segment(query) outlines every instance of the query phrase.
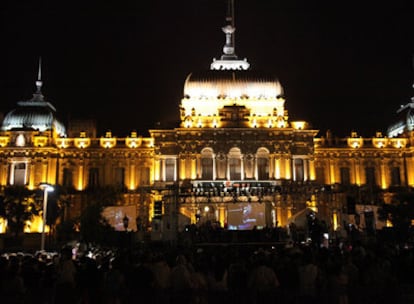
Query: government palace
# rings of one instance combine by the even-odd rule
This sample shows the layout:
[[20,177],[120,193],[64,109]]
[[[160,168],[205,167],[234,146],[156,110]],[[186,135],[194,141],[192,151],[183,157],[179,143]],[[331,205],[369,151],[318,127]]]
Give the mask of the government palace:
[[[62,187],[70,204],[60,221],[78,217],[88,205],[87,193],[107,187],[115,188],[120,197],[111,207],[116,211],[107,213],[116,222],[127,215],[130,230],[152,229],[162,235],[172,235],[188,224],[200,225],[210,223],[229,230],[260,229],[266,227],[287,227],[292,223],[299,224],[304,215],[313,214],[325,222],[331,232],[342,229],[350,222],[365,229],[364,213],[374,213],[374,224],[377,229],[387,225],[376,219],[375,211],[381,203],[390,203],[397,190],[414,186],[414,98],[397,111],[396,122],[388,127],[386,135],[379,131],[373,138],[363,138],[355,131],[345,138],[333,137],[329,131],[321,135],[305,121],[293,121],[289,119],[282,85],[274,75],[251,70],[249,62],[236,56],[234,41],[235,27],[231,10],[222,29],[225,39],[222,57],[213,59],[209,70],[190,73],[184,81],[183,95],[176,114],[180,122],[175,128],[150,129],[146,138],[134,131],[123,139],[110,132],[97,136],[95,123],[85,120],[71,120],[66,127],[58,118],[56,109],[42,93],[41,63],[36,84],[36,90],[31,99],[17,102],[15,107],[2,115],[0,135],[0,185],[3,189],[15,185],[23,185],[32,191],[45,184]],[[7,221],[0,222],[0,232],[6,232]],[[36,232],[36,225],[28,225],[25,232]]]

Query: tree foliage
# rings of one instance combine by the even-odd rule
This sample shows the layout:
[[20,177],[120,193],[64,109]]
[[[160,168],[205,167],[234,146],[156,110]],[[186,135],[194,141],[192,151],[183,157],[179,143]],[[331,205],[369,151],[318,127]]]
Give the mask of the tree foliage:
[[113,234],[114,229],[102,215],[102,212],[105,207],[117,205],[121,200],[121,191],[115,187],[106,186],[98,189],[90,190],[87,195],[87,205],[80,217],[80,232],[82,240],[88,243],[93,243],[102,245],[106,245],[111,242],[111,238]]
[[9,186],[4,188],[3,194],[0,197],[0,216],[7,220],[7,225],[8,231],[12,233],[16,236],[23,231],[26,221],[32,220],[34,215],[39,215],[42,209],[42,205],[36,200],[36,192],[28,189],[24,186]]
[[401,242],[405,242],[410,236],[410,232],[412,220],[414,220],[414,192],[401,192],[396,194],[391,204],[383,204],[378,210],[378,216],[380,220],[387,221],[387,220],[392,223],[395,234],[396,239]]

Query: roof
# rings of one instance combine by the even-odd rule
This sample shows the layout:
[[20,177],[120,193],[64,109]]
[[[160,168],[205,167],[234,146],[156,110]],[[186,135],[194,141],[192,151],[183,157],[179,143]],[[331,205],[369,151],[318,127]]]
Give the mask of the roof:
[[283,89],[277,77],[271,74],[259,71],[245,70],[238,70],[234,71],[226,70],[209,70],[207,71],[197,72],[189,74],[185,82],[184,89],[184,96],[189,97],[238,97],[261,98],[275,98],[283,94]]
[[66,136],[65,126],[56,118],[55,109],[49,102],[37,99],[33,99],[28,101],[21,101],[17,103],[17,107],[6,114],[1,127],[2,130],[7,131],[18,129],[46,131],[47,130],[54,130],[61,136]]

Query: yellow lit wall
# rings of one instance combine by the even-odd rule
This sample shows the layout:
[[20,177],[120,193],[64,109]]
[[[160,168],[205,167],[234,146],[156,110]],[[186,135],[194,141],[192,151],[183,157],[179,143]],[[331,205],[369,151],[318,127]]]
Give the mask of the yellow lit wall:
[[281,177],[281,161],[279,157],[278,156],[275,160],[275,177],[276,179],[280,179]]
[[0,233],[6,233],[7,221],[7,220],[1,217],[0,218]]
[[132,164],[130,166],[130,173],[129,186],[129,190],[135,190],[136,188],[136,179],[135,166],[136,165]]
[[314,161],[314,160],[310,160],[308,161],[309,165],[309,179],[312,181],[316,180],[315,166]]
[[77,190],[80,191],[84,190],[84,167],[83,165],[79,165],[78,170],[77,186]]

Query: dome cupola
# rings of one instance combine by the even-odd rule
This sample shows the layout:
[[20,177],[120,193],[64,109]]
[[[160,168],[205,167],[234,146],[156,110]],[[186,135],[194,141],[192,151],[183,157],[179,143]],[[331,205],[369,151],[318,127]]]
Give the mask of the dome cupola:
[[41,132],[52,130],[57,136],[66,137],[66,131],[64,125],[57,119],[55,107],[50,103],[44,100],[44,97],[41,91],[42,86],[41,75],[41,63],[39,59],[39,65],[38,78],[36,82],[36,91],[30,100],[17,102],[17,107],[6,114],[2,123],[1,130],[5,131],[22,130],[37,130]]

